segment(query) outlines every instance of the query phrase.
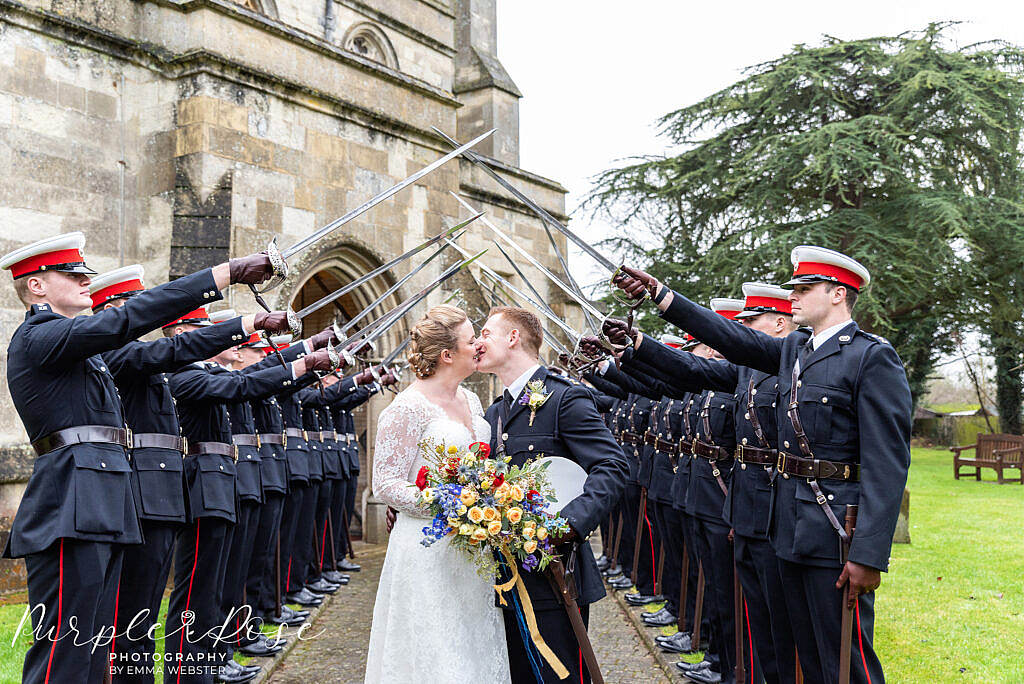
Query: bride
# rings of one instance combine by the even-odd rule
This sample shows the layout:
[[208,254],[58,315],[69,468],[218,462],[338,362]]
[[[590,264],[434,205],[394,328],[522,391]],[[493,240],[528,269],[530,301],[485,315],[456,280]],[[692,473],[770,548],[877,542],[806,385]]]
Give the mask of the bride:
[[429,524],[430,514],[415,503],[418,492],[414,483],[419,468],[425,464],[417,444],[425,439],[463,447],[475,441],[490,442],[490,429],[477,396],[459,384],[476,370],[474,329],[465,312],[455,306],[441,305],[431,308],[412,330],[409,359],[417,379],[380,413],[375,446],[373,492],[384,503],[401,512],[391,534],[375,601],[365,677],[365,683],[443,682],[470,681],[501,683],[510,681],[503,617],[495,605],[492,582],[479,575],[470,559],[443,541],[427,548],[421,544],[422,528]]

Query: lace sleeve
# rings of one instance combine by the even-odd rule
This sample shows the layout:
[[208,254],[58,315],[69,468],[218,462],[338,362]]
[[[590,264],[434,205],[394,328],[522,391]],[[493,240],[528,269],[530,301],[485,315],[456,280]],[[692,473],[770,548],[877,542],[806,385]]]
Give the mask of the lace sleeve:
[[409,479],[411,466],[418,460],[418,446],[427,417],[422,409],[411,402],[397,399],[380,414],[376,435],[373,471],[373,491],[375,496],[386,504],[400,511],[420,515],[425,511],[416,504],[417,491]]

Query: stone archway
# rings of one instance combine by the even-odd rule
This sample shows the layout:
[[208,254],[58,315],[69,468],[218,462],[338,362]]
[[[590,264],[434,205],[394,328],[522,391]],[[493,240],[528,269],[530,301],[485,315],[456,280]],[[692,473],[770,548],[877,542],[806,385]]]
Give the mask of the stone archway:
[[[300,256],[290,267],[290,273],[277,294],[278,305],[287,304],[297,311],[377,267],[384,261],[375,251],[351,236],[331,236]],[[375,431],[378,414],[389,402],[390,395],[376,396],[354,412],[356,432],[360,446],[360,474],[357,493],[357,512],[352,531],[368,541],[378,541],[382,530],[384,507],[372,500],[372,447],[376,436]],[[395,281],[391,274],[385,272],[303,319],[303,336],[309,336],[321,330],[335,320],[346,322],[383,294]],[[377,346],[376,358],[387,353],[409,333],[408,320],[402,320],[394,327]],[[401,287],[352,327],[355,331],[398,304],[405,297]]]

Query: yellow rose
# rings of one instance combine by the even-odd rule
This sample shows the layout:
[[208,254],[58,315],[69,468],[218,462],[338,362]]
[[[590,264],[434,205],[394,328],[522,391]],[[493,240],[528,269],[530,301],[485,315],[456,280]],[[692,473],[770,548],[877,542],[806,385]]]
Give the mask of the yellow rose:
[[509,489],[509,485],[506,483],[504,483],[494,490],[495,497],[504,498],[508,497]]
[[466,536],[470,535],[473,530],[473,526],[467,523],[462,523],[459,527],[458,531],[459,535]]
[[495,469],[495,464],[493,460],[488,460],[484,462],[484,470],[489,473],[493,473]]
[[524,493],[521,487],[517,485],[512,485],[510,488],[510,494],[511,498],[517,501],[521,501],[524,497]]
[[492,535],[496,535],[500,533],[502,528],[501,522],[497,520],[494,520],[487,524],[487,532]]
[[523,550],[527,553],[533,553],[537,548],[537,542],[533,540],[529,540],[523,544]]
[[484,509],[484,519],[488,521],[492,521],[496,520],[500,517],[498,511],[494,508],[489,506]]
[[460,525],[460,520],[455,517],[448,517],[447,520],[448,525],[452,527],[457,529]]
[[523,510],[517,507],[513,507],[506,512],[506,516],[509,521],[514,524],[519,522],[521,519],[523,514]]
[[482,521],[484,517],[484,513],[483,510],[476,506],[469,509],[467,516],[471,522],[478,523]]
[[523,522],[524,527],[536,528],[537,523],[533,520],[527,520]]
[[493,482],[489,477],[480,482],[480,488],[485,491],[491,488]]
[[448,453],[454,455],[458,454],[458,447],[454,445],[448,447]]
[[465,505],[460,505],[457,510],[457,514],[461,516],[466,514],[467,508]]
[[524,527],[522,531],[523,536],[527,539],[532,539],[534,536],[536,530],[532,527]]
[[484,528],[480,527],[476,527],[471,535],[471,539],[478,541],[478,542],[486,540],[487,536],[487,532]]
[[472,506],[476,502],[477,498],[476,492],[468,488],[464,488],[461,493],[460,498],[461,502],[466,506]]
[[544,526],[537,528],[536,534],[537,538],[542,541],[548,536],[548,531]]
[[434,500],[434,495],[431,488],[428,487],[422,490],[422,495],[425,502],[429,504]]

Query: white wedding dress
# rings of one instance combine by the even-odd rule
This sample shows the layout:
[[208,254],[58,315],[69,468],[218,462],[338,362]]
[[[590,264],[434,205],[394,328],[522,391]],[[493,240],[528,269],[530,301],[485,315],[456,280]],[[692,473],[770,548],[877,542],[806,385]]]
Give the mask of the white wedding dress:
[[417,444],[427,438],[463,447],[474,441],[489,442],[491,430],[476,395],[460,387],[472,415],[473,429],[454,419],[414,388],[403,390],[379,416],[374,455],[373,490],[376,497],[400,512],[390,537],[374,606],[365,677],[366,684],[396,684],[428,682],[474,682],[501,684],[510,680],[503,616],[494,603],[493,582],[481,576],[469,558],[442,539],[429,547],[421,546],[422,530],[431,520],[426,510],[415,505],[418,491],[413,485],[420,467],[425,464]]

